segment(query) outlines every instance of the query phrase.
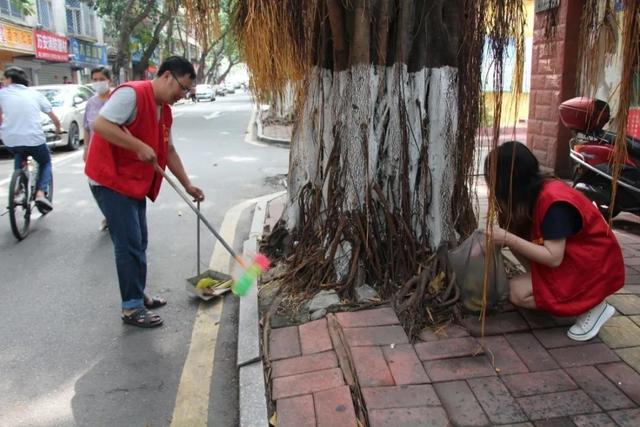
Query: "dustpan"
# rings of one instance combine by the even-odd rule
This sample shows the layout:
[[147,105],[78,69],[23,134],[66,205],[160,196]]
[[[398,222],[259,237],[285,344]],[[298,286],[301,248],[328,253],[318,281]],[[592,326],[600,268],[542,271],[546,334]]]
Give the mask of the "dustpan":
[[[196,286],[201,279],[208,278],[220,281],[230,280],[232,276],[221,272],[209,269],[201,273],[201,267],[200,234],[201,215],[197,215],[197,275],[186,280],[185,289],[186,287],[187,292],[205,301],[213,299],[225,294],[232,289],[229,287],[221,289],[217,289],[210,293],[203,289],[198,289]],[[199,213],[200,211],[200,202],[197,202],[197,207]]]

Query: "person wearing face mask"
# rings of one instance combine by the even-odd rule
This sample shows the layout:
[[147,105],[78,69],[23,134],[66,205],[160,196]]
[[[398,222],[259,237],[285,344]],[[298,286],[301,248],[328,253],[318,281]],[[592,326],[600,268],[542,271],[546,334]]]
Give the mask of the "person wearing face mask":
[[[86,161],[89,148],[91,142],[92,128],[92,124],[98,116],[99,112],[109,98],[111,81],[111,71],[106,67],[100,66],[91,70],[91,84],[96,94],[88,100],[85,110],[83,122],[84,132],[85,138],[83,158]],[[103,218],[100,225],[100,230],[103,231],[108,228],[107,221]],[[90,185],[92,184],[90,179]]]
[[121,319],[126,324],[147,328],[159,326],[164,322],[159,316],[149,310],[167,304],[165,299],[149,297],[145,292],[147,267],[146,256],[147,243],[146,197],[155,202],[163,179],[158,170],[168,168],[192,197],[199,201],[204,200],[204,192],[192,183],[173,144],[171,135],[172,119],[171,105],[188,94],[196,77],[193,65],[184,57],[172,56],[163,61],[158,70],[157,76],[151,81],[136,81],[124,83],[115,89],[92,124],[92,134],[84,171],[92,182],[91,189],[107,221],[111,238],[113,242],[121,297]]

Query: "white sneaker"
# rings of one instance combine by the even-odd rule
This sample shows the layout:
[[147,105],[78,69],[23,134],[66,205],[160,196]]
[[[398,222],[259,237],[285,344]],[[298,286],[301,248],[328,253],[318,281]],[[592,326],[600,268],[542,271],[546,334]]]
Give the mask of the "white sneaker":
[[585,313],[577,317],[576,322],[567,332],[568,337],[577,341],[587,341],[596,336],[601,328],[615,313],[615,308],[605,301],[602,302]]
[[106,231],[108,229],[108,225],[106,220],[107,219],[103,218],[100,225],[99,230],[100,231]]

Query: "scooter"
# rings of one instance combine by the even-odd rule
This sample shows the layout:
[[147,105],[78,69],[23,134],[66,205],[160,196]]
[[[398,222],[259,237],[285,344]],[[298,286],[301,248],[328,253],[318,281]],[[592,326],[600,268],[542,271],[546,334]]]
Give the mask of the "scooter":
[[[573,131],[574,135],[569,142],[570,156],[575,163],[573,178],[573,187],[580,191],[596,204],[603,215],[608,219],[612,196],[614,145],[617,136],[614,132],[602,130],[610,118],[610,109],[606,102],[598,99],[581,97],[564,101],[559,108],[560,117],[564,126]],[[624,158],[616,192],[616,197],[610,212],[613,217],[623,211],[640,215],[640,140],[626,135],[627,154]]]

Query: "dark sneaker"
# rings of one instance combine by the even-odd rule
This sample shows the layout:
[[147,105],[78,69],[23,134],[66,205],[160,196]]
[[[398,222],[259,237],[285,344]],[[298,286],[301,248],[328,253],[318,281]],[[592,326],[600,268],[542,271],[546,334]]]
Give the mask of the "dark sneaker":
[[35,203],[37,208],[40,212],[40,213],[44,215],[48,213],[52,210],[53,210],[53,206],[49,200],[46,197],[42,196],[37,198],[36,197]]

